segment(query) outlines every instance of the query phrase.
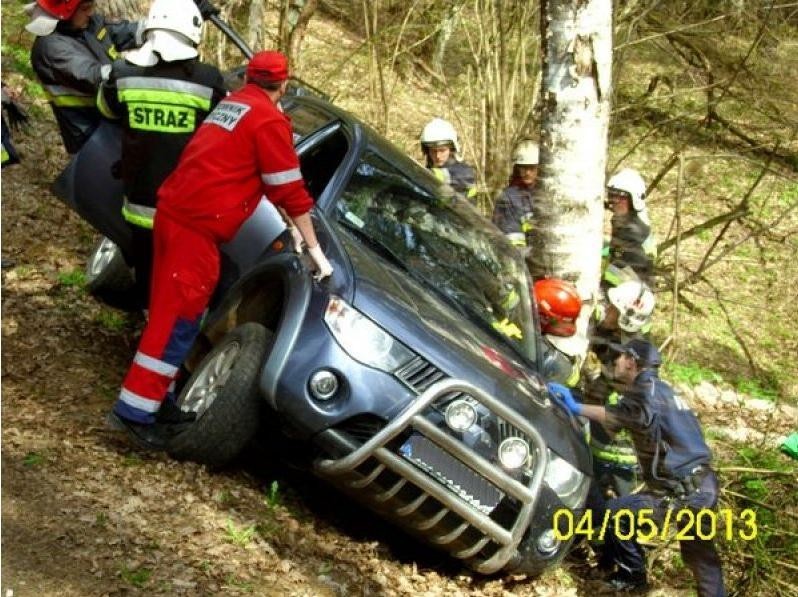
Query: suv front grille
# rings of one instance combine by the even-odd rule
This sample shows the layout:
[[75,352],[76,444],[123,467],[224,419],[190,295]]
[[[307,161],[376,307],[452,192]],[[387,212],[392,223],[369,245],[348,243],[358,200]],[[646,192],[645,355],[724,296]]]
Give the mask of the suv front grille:
[[436,382],[446,378],[445,374],[421,357],[417,355],[407,364],[395,372],[395,376],[417,394],[420,394]]

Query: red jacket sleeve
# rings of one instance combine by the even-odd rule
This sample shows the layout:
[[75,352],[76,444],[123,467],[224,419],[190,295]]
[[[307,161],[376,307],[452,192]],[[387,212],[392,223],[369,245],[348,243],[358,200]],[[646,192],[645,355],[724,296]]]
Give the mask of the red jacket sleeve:
[[313,206],[313,200],[307,191],[300,169],[298,157],[294,148],[290,123],[284,119],[270,119],[259,127],[256,136],[256,150],[264,194],[274,204],[284,209],[291,217],[307,213]]

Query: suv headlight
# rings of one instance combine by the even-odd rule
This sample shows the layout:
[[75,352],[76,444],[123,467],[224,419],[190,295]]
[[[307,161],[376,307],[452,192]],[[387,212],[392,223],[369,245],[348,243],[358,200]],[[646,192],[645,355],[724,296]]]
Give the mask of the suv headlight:
[[324,318],[326,324],[341,347],[353,358],[369,366],[391,373],[414,358],[414,353],[358,311],[346,303],[342,298],[332,296],[327,306]]
[[584,498],[588,485],[588,478],[572,465],[549,450],[549,459],[544,478],[549,487],[556,493],[565,506],[571,509],[579,507]]

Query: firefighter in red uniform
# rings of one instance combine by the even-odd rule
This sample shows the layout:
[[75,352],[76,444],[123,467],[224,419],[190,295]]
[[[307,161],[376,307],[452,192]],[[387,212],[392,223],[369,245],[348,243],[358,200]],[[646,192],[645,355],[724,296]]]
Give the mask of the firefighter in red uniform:
[[193,414],[170,408],[159,414],[163,402],[199,330],[199,324],[219,277],[219,245],[230,240],[255,209],[263,195],[290,216],[306,243],[320,279],[332,274],[332,267],[320,249],[309,214],[313,201],[305,187],[294,146],[291,122],[277,104],[286,91],[288,72],[287,58],[279,52],[267,51],[254,55],[247,67],[245,86],[222,101],[206,119],[184,150],[177,167],[160,188],[154,224],[154,257],[149,319],[109,421],[114,426],[128,431],[138,444],[162,450],[172,435],[193,418]]

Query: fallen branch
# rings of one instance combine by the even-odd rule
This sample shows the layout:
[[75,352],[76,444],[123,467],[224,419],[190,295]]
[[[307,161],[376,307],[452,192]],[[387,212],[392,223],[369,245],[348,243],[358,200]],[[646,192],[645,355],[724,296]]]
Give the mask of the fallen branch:
[[798,514],[783,510],[778,507],[756,500],[745,495],[728,489],[722,489],[721,492],[734,496],[769,510],[783,514],[795,519],[798,520]]
[[794,476],[796,473],[789,471],[777,471],[769,469],[765,469],[741,467],[735,467],[726,467],[716,468],[717,472],[736,472],[747,473],[766,474],[775,475]]

